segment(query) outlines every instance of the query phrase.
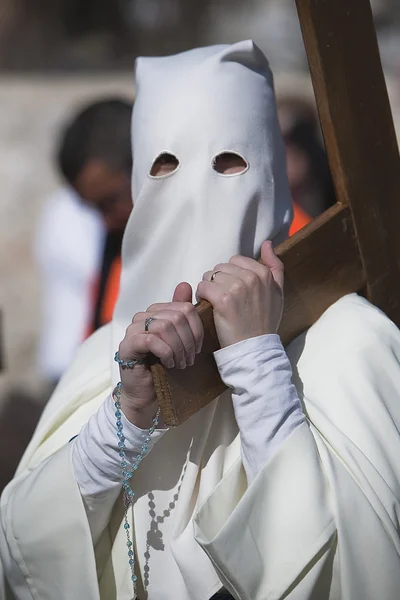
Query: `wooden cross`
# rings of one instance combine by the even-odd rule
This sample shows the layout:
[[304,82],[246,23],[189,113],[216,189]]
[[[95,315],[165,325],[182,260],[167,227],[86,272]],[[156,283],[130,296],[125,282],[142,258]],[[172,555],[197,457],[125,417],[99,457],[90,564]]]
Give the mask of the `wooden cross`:
[[[278,248],[278,253],[285,265],[285,306],[280,333],[283,343],[287,344],[313,324],[331,304],[344,295],[353,292],[361,292],[400,327],[400,159],[369,0],[296,0],[297,7],[338,203]],[[224,391],[212,354],[219,347],[213,320],[212,307],[203,301],[197,306],[205,328],[204,348],[192,368],[168,371],[158,364],[151,366],[158,398],[166,424],[172,426],[180,424]]]

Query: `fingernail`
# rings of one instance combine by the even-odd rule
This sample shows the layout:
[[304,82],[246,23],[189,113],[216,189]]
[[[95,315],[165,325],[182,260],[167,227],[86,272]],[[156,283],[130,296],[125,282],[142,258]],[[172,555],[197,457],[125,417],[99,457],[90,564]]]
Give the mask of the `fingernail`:
[[168,364],[168,368],[172,369],[173,368],[175,367],[175,363],[174,360],[170,360]]

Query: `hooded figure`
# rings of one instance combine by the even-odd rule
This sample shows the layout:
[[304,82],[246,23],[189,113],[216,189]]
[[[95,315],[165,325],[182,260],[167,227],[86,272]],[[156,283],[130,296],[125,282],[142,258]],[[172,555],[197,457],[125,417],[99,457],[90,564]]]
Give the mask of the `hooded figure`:
[[[284,150],[277,119],[272,79],[267,60],[252,42],[198,49],[172,57],[139,59],[136,68],[137,97],[133,117],[135,161],[133,179],[135,206],[124,236],[121,292],[112,324],[98,331],[85,343],[48,404],[16,475],[1,497],[0,551],[6,578],[6,599],[26,600],[131,600],[135,592],[140,600],[208,600],[225,589],[235,600],[397,599],[400,582],[399,500],[400,496],[400,333],[381,312],[353,294],[333,305],[313,327],[284,350],[277,335],[254,322],[254,331],[233,335],[249,317],[247,309],[225,331],[215,306],[216,323],[222,347],[214,357],[229,390],[178,428],[166,431],[161,422],[147,443],[147,453],[129,481],[135,497],[125,516],[121,497],[121,447],[133,465],[147,435],[128,413],[120,418],[112,390],[121,377],[123,386],[147,368],[142,364],[121,371],[111,359],[119,347],[122,361],[138,357],[123,354],[133,339],[164,341],[160,327],[167,303],[181,299],[178,284],[188,282],[201,298],[215,299],[237,274],[278,293],[275,276],[262,285],[255,275],[274,271],[272,250],[262,242],[286,237],[291,220],[291,204],[285,170]],[[124,437],[117,437],[116,420],[123,423]],[[265,266],[253,261],[261,255]]]

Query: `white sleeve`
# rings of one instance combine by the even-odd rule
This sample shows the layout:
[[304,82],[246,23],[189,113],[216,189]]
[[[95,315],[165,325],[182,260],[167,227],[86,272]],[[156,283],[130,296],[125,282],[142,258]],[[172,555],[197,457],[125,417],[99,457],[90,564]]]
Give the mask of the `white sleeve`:
[[296,389],[291,380],[292,373],[289,361],[278,335],[271,334],[252,338],[217,351],[214,356],[222,379],[227,386],[232,389],[232,397],[236,418],[240,432],[243,462],[249,483],[254,479],[258,472],[296,428],[306,420]]
[[[118,442],[114,401],[110,395],[97,412],[93,415],[77,437],[73,440],[72,461],[77,483],[83,499],[94,542],[98,539],[108,522],[113,506],[121,491],[122,478]],[[147,432],[136,427],[122,414],[123,433],[125,437],[126,456],[130,464],[140,454]],[[155,430],[148,448],[150,452],[158,440],[162,437],[166,430]]]

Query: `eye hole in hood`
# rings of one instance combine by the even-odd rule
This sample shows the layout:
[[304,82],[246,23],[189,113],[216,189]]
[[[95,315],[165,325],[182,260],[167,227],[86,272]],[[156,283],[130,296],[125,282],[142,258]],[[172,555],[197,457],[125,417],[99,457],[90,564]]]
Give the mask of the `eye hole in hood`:
[[221,175],[228,176],[232,176],[239,175],[245,173],[249,169],[249,165],[245,159],[242,156],[235,152],[224,151],[215,156],[212,162],[212,166],[215,171]]
[[178,158],[174,155],[167,152],[163,152],[156,158],[152,165],[150,172],[150,177],[157,178],[163,178],[171,175],[177,171],[180,165]]

